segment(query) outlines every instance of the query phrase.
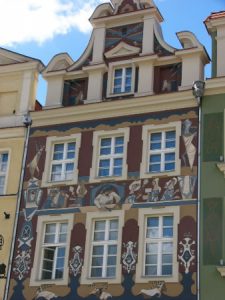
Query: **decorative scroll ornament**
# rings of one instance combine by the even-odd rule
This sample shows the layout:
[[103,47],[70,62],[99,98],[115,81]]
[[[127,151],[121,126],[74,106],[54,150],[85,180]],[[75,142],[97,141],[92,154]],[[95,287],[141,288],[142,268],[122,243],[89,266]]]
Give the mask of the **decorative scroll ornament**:
[[26,221],[23,226],[19,237],[18,239],[19,243],[19,248],[23,246],[26,246],[30,248],[31,247],[31,243],[33,239],[32,224],[32,222],[30,221]]
[[75,277],[81,272],[81,268],[83,263],[83,259],[80,256],[83,250],[81,246],[78,245],[73,248],[74,257],[70,260],[69,264],[70,270],[70,271],[73,275]]
[[20,280],[22,280],[29,271],[30,270],[31,258],[31,250],[26,250],[28,251],[19,251],[17,252],[18,254],[15,259],[14,264],[15,265],[13,269],[14,273],[18,278]]
[[195,241],[191,241],[191,238],[189,237],[185,237],[182,242],[181,240],[179,243],[182,247],[182,248],[180,251],[181,255],[178,255],[178,259],[182,262],[179,263],[184,266],[185,270],[185,274],[187,274],[189,273],[189,269],[191,265],[191,263],[195,258],[195,251],[190,248],[194,245],[195,245],[196,242]]
[[126,248],[126,252],[124,254],[123,252],[122,258],[123,268],[127,271],[128,275],[131,271],[135,270],[136,266],[137,259],[137,255],[138,254],[134,253],[133,249],[137,247],[136,246],[137,244],[131,241],[128,241],[127,244],[123,243],[124,248]]

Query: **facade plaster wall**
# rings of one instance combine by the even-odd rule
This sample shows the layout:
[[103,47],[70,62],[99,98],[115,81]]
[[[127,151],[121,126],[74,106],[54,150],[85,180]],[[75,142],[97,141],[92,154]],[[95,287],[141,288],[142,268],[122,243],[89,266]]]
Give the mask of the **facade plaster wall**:
[[[217,94],[219,95],[205,96],[203,99],[202,110],[203,116],[202,137],[202,141],[201,145],[202,149],[201,170],[201,201],[200,234],[201,238],[200,257],[200,300],[210,300],[214,298],[221,300],[224,298],[224,279],[217,270],[221,259],[225,260],[225,246],[224,231],[225,225],[224,221],[225,217],[225,198],[224,194],[225,188],[225,180],[223,172],[221,172],[217,166],[220,161],[220,156],[224,158],[224,124],[225,94]],[[210,132],[207,131],[206,117],[214,115],[217,120],[220,115],[219,122],[215,122],[211,127]],[[217,145],[217,147],[213,149],[212,145]],[[210,151],[205,152],[208,148]]]

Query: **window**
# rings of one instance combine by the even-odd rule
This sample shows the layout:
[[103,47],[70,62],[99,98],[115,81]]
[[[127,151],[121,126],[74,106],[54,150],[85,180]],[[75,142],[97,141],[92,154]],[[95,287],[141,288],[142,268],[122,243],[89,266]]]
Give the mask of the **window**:
[[76,143],[74,142],[69,142],[71,143],[66,143],[54,144],[51,165],[51,181],[57,181],[70,180],[73,178],[73,174],[75,166],[75,161],[74,163],[76,151]]
[[177,244],[178,233],[177,232],[179,220],[179,207],[165,207],[160,209],[152,208],[139,209],[139,226],[140,230],[139,237],[139,245],[144,245],[139,250],[138,257],[140,258],[137,265],[136,282],[147,282],[150,280],[162,280],[170,282],[177,282],[178,280]]
[[132,68],[130,67],[122,67],[124,68],[119,68],[114,70],[114,76],[113,93],[116,94],[123,93],[127,93],[131,92],[132,84]]
[[9,157],[8,152],[4,152],[0,153],[0,195],[3,194],[1,195],[5,194],[5,190],[6,180],[8,168],[8,161]]
[[105,131],[94,132],[93,139],[93,159],[92,166],[90,174],[91,181],[96,181],[108,180],[108,177],[118,179],[125,179],[127,175],[127,166],[126,162],[127,152],[127,146],[129,135],[129,128],[124,128],[115,130],[109,132]]
[[143,127],[143,137],[142,135],[143,143],[143,152],[141,168],[141,177],[151,177],[165,173],[172,176],[180,174],[180,162],[179,155],[181,128],[181,122],[172,122],[165,125],[153,126],[155,125],[147,125]]
[[153,216],[155,217],[146,217],[145,252],[145,265],[144,276],[172,276],[173,254],[173,216],[157,216],[159,217]]
[[118,219],[113,219],[109,220],[98,220],[94,221],[93,233],[92,246],[92,260],[90,273],[90,277],[95,278],[114,278],[116,275],[117,255],[118,233]]
[[68,268],[69,246],[71,231],[73,227],[73,222],[74,214],[66,214],[64,215],[55,216],[51,215],[39,216],[37,226],[37,235],[36,244],[33,267],[31,271],[31,275],[30,286],[38,286],[41,284],[47,284],[66,285],[68,282]]
[[80,144],[81,134],[74,134],[74,135],[63,137],[48,137],[46,144],[46,160],[45,167],[43,175],[42,184],[44,186],[49,186],[54,184],[58,182],[68,184],[76,183],[78,176],[78,171],[77,167]]
[[133,94],[135,91],[135,83],[136,71],[135,64],[131,61],[133,60],[126,60],[128,61],[115,62],[109,63],[108,75],[107,90],[107,97],[109,97],[124,96]]
[[67,233],[68,223],[46,223],[45,226],[45,230],[43,239],[42,250],[42,258],[41,275],[41,279],[45,280],[48,279],[52,280],[57,279],[63,279],[65,260],[65,256],[67,237]]
[[121,176],[122,174],[123,159],[124,145],[124,137],[122,136],[115,136],[117,137],[102,138],[100,139],[99,156],[98,171],[98,175],[99,177],[106,176]]
[[175,169],[175,161],[176,139],[176,134],[175,130],[171,131],[168,131],[164,130],[166,131],[153,132],[149,134],[149,150],[148,171],[151,172],[167,172],[174,171]]
[[94,282],[100,282],[121,283],[121,267],[120,260],[122,236],[122,229],[124,221],[124,212],[119,210],[118,211],[108,212],[103,212],[99,218],[99,212],[91,212],[87,213],[86,223],[87,233],[86,237],[85,258],[83,268],[81,276],[81,284],[90,284]]

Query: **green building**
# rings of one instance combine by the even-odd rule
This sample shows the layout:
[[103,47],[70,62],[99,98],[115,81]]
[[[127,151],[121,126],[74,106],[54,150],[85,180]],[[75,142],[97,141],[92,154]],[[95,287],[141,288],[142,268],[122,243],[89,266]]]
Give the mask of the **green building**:
[[201,216],[200,233],[201,244],[200,253],[200,300],[210,300],[214,299],[221,300],[225,300],[225,128],[224,130],[225,99],[225,11],[212,14],[205,20],[206,27],[212,39],[212,78],[206,80],[205,87],[205,93],[202,102],[202,140],[201,144],[202,148],[201,155],[201,198],[200,212]]

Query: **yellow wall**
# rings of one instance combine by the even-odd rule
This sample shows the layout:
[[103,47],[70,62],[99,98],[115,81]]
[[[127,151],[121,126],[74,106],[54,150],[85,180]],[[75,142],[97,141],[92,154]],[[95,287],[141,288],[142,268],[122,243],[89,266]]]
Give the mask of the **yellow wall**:
[[[16,210],[17,198],[22,162],[24,148],[25,130],[24,128],[13,128],[9,129],[0,129],[0,150],[9,150],[9,155],[8,176],[6,184],[6,195],[0,197],[0,233],[4,238],[4,245],[0,253],[0,264],[4,263],[8,269],[9,261],[9,257],[11,248],[12,236]],[[0,300],[2,300],[5,287],[6,280],[1,278],[0,283]],[[10,213],[10,219],[5,219],[4,212]]]

